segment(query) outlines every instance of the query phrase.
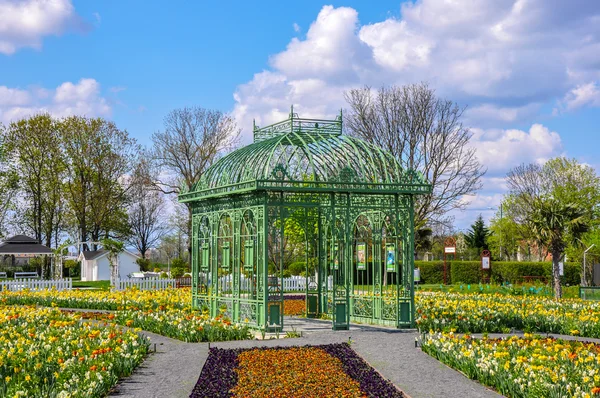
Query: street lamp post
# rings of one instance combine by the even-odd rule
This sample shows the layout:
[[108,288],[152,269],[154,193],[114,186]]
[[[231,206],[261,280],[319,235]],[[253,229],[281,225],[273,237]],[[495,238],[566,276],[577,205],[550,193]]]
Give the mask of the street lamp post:
[[500,216],[501,218],[500,223],[501,221],[500,228],[500,238],[499,236],[500,244],[500,259],[502,262],[503,257],[502,252],[502,243],[503,233],[502,228],[503,210],[503,206],[501,202],[500,205]]
[[[500,214],[500,232],[499,241],[500,239],[499,245],[500,259],[502,262],[503,256],[502,251],[503,235],[502,229],[503,209],[503,205],[501,202],[499,206]],[[488,209],[492,210],[496,210],[499,208],[489,207],[488,208]]]
[[584,252],[583,257],[583,285],[586,286],[587,286],[586,275],[586,269],[587,271],[586,262],[586,256],[588,251],[596,245],[594,244],[593,244],[587,248]]

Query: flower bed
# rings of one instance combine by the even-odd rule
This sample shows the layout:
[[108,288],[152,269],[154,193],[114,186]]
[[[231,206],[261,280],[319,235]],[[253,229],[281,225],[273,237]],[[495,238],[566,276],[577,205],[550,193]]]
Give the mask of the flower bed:
[[[554,333],[600,338],[600,302],[592,302],[575,299],[556,300],[548,298],[532,296],[510,296],[495,294],[469,294],[430,292],[419,292],[415,295],[416,303],[416,325],[422,331],[451,331],[463,333],[494,332],[507,332],[513,329],[529,332]],[[229,336],[226,330],[214,329],[215,333],[199,333],[199,327],[206,328],[206,314],[191,309],[191,294],[189,289],[168,289],[160,291],[141,291],[133,289],[122,292],[94,291],[40,291],[0,292],[0,304],[54,306],[72,308],[106,309],[117,311],[115,321],[125,325],[129,322],[137,327],[187,341],[207,341],[213,338],[208,336]],[[305,311],[305,295],[286,295],[284,302],[284,315],[302,315]],[[229,325],[223,317],[223,329],[243,328],[239,325]],[[243,338],[235,332],[231,339]]]
[[233,323],[227,318],[220,315],[212,319],[207,312],[202,313],[198,311],[170,309],[172,310],[156,311],[148,310],[144,311],[138,310],[117,311],[114,318],[117,323],[127,326],[138,328],[188,342],[224,341],[250,339],[251,337],[248,325]]
[[431,333],[423,336],[422,345],[423,351],[465,374],[470,378],[494,388],[504,395],[511,398],[524,397],[530,398],[587,397],[600,395],[600,344],[560,340],[525,334],[525,338],[513,337],[505,339],[474,339],[467,335],[459,336],[452,334]]
[[220,316],[212,319],[205,313],[191,309],[191,295],[189,289],[170,289],[151,291],[141,291],[134,288],[120,292],[96,291],[61,291],[49,290],[39,291],[1,292],[0,297],[0,304],[11,305],[36,305],[52,307],[111,310],[115,313],[105,314],[84,313],[79,315],[87,318],[99,320],[106,320],[123,325],[141,329],[188,342],[240,340],[250,338],[249,326],[241,324],[234,324],[224,317]]
[[0,304],[29,305],[37,305],[49,307],[54,307],[105,310],[123,310],[128,309],[132,310],[147,309],[159,310],[172,309],[191,309],[191,289],[172,289],[143,291],[135,289],[129,289],[124,291],[101,291],[79,290],[61,291],[51,290],[33,291],[25,290],[13,292],[4,290],[0,295]]
[[289,316],[296,316],[305,314],[306,310],[306,299],[305,295],[284,295],[284,315]]
[[403,393],[397,389],[391,382],[387,381],[352,350],[346,343],[316,346],[239,349],[226,349],[212,348],[194,390],[190,396],[194,398],[205,397],[311,397],[315,396],[356,397],[404,397]]
[[422,293],[416,295],[416,325],[422,331],[452,331],[462,333],[497,332],[507,332],[513,329],[529,332],[552,333],[600,338],[600,302],[589,302],[577,299],[556,300],[542,297],[518,297],[499,295],[450,294],[446,293]]
[[0,396],[17,396],[95,397],[104,396],[120,377],[128,376],[143,359],[148,350],[148,340],[132,331],[125,331],[113,325],[95,326],[86,322],[80,322],[80,314],[66,314],[56,309],[46,308],[0,306],[0,376],[3,380],[0,384]]

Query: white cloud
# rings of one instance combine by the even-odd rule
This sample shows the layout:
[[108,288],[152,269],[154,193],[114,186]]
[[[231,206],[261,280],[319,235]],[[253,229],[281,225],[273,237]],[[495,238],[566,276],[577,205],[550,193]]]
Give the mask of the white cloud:
[[28,92],[23,90],[15,89],[4,86],[0,86],[0,106],[19,106],[27,104],[30,100],[30,96]]
[[[400,17],[360,25],[358,11],[347,7],[324,6],[303,38],[292,38],[287,47],[270,58],[270,67],[254,75],[253,79],[239,86],[234,94],[236,104],[233,112],[244,132],[245,140],[249,142],[253,118],[261,126],[286,118],[291,104],[302,117],[334,117],[345,104],[343,93],[350,88],[368,85],[376,88],[383,85],[429,82],[439,95],[468,106],[463,120],[475,133],[471,144],[477,149],[477,155],[489,172],[483,179],[484,189],[469,200],[473,202],[468,208],[483,208],[498,205],[506,188],[504,177],[509,169],[522,163],[541,162],[564,153],[560,135],[539,123],[541,113],[558,102],[566,112],[585,106],[597,106],[600,77],[600,2],[583,0],[454,0],[416,0],[402,3]],[[471,211],[456,217],[473,222]],[[514,129],[515,125],[532,127],[526,130]]]
[[443,96],[469,106],[468,121],[475,123],[486,120],[481,126],[507,127],[516,122],[535,122],[534,117],[543,104],[553,104],[575,87],[600,79],[600,2],[580,0],[565,2],[561,0],[476,0],[470,1],[419,0],[403,3],[400,17],[363,25],[359,23],[359,14],[353,8],[324,6],[308,30],[305,39],[292,38],[286,49],[270,58],[270,69],[256,74],[252,80],[239,86],[234,96],[236,103],[235,112],[243,129],[249,130],[252,118],[271,121],[273,117],[286,113],[291,103],[300,110],[331,117],[344,105],[343,91],[356,86],[368,85],[376,87],[386,84],[400,84],[427,81]]
[[293,28],[296,33],[300,32],[301,28],[300,27],[297,23],[293,23]]
[[503,174],[510,169],[522,163],[543,162],[562,153],[562,141],[559,134],[540,124],[533,124],[528,132],[516,129],[486,131],[479,129],[473,129],[473,138],[470,143],[476,150],[477,156],[481,163],[488,168],[488,172],[493,175]]
[[99,84],[95,79],[85,78],[76,83],[64,82],[53,90],[37,87],[32,87],[25,90],[0,86],[0,122],[7,123],[38,113],[47,112],[56,117],[63,117],[71,115],[92,116],[109,116],[111,112],[111,106],[101,94]]
[[489,130],[473,129],[473,138],[470,144],[476,149],[476,154],[480,161],[488,171],[481,181],[483,186],[482,190],[473,195],[464,196],[461,200],[467,206],[465,211],[456,210],[449,213],[455,220],[455,224],[461,228],[467,228],[481,212],[487,223],[496,214],[504,194],[509,190],[505,177],[509,170],[523,163],[544,163],[550,158],[563,155],[562,141],[559,134],[540,124],[533,124],[528,131],[513,129],[501,130],[495,129]]
[[79,20],[72,5],[70,0],[26,0],[22,1],[0,0],[0,53],[9,55],[24,47],[29,47],[37,49],[41,48],[43,36],[60,35],[71,26],[75,25]]
[[565,109],[570,111],[587,106],[596,107],[600,107],[600,87],[597,82],[590,82],[588,83],[579,85],[568,92],[562,101],[561,106],[563,110]]

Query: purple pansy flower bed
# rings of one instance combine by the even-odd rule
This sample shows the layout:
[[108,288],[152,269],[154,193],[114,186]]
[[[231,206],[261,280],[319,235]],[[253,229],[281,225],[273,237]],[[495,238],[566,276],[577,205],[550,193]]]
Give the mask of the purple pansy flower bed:
[[[238,365],[238,355],[242,352],[251,349],[230,349],[210,348],[208,357],[190,397],[195,398],[213,397],[217,398],[233,396],[230,392],[238,383],[236,369]],[[390,381],[385,379],[365,361],[346,343],[312,346],[308,345],[304,347],[313,347],[322,349],[330,355],[337,358],[341,361],[345,373],[360,384],[361,391],[369,397],[386,398],[403,398],[407,396],[396,388]],[[266,350],[288,349],[292,347],[260,347]]]
[[[303,294],[297,294],[295,295],[284,295],[283,298],[285,300],[305,300],[306,296]],[[278,296],[269,296],[269,300],[272,301],[276,301],[280,300],[281,296],[277,295]]]
[[353,379],[359,382],[362,391],[370,397],[387,398],[402,398],[406,396],[393,385],[390,381],[386,380],[373,368],[365,361],[346,343],[340,344],[331,344],[318,346],[332,356],[338,358],[341,362],[345,373]]

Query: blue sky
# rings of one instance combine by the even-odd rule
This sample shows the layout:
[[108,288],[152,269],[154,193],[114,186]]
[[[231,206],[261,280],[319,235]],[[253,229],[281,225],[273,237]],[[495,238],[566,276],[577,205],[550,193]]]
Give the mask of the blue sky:
[[[476,197],[466,198],[474,209],[497,206],[505,190],[502,179],[508,170],[522,162],[540,162],[562,154],[600,168],[600,2],[551,0],[444,1],[440,0],[395,1],[295,2],[265,1],[255,4],[249,2],[69,1],[0,0],[0,121],[4,123],[43,110],[59,116],[83,114],[110,118],[142,143],[148,145],[151,133],[161,128],[163,116],[171,109],[192,104],[232,113],[244,131],[244,142],[248,142],[252,118],[263,124],[283,118],[292,102],[302,116],[332,116],[343,104],[343,90],[367,84],[373,86],[427,81],[441,95],[468,107],[464,120],[474,133],[473,144],[482,163],[488,168],[483,190]],[[469,224],[477,216],[477,210],[455,214],[460,228]]]

